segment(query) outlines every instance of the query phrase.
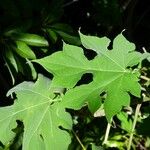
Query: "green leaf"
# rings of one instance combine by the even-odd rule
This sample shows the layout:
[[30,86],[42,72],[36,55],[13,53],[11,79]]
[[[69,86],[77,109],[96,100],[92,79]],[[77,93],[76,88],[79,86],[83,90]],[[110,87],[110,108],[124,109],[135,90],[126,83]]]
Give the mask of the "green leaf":
[[48,34],[53,43],[55,44],[57,40],[57,35],[53,30],[49,29],[47,29]]
[[28,64],[31,71],[32,78],[35,80],[37,77],[37,73],[35,69],[33,64],[32,64],[30,60],[26,59],[27,63]]
[[85,48],[90,49],[88,50],[92,50],[98,53],[98,54],[102,54],[106,52],[107,50],[108,45],[109,47],[110,40],[106,37],[100,38],[93,36],[86,36],[81,33],[80,34],[81,42]]
[[66,33],[62,31],[56,31],[58,30],[54,31],[59,34],[63,39],[64,41],[75,44],[76,45],[81,45],[81,43],[79,37],[72,35],[68,33]]
[[13,53],[10,49],[7,49],[7,51],[5,53],[6,58],[9,62],[14,68],[16,72],[18,72],[18,68],[17,63],[15,57]]
[[65,23],[61,24],[63,23],[58,23],[51,25],[50,28],[60,31],[62,31],[68,33],[73,33],[73,31],[72,27],[67,24],[63,24]]
[[[33,62],[37,62],[43,65],[43,66],[47,71],[51,72],[55,75],[53,81],[53,83],[56,87],[61,85],[63,87],[72,88],[77,82],[86,71],[87,69],[88,71],[89,67],[87,64],[89,64],[89,62],[86,57],[85,57],[81,48],[79,47],[74,46],[70,45],[64,43],[63,50],[64,51],[57,52],[51,55],[41,59],[37,60],[33,60]],[[62,72],[65,72],[63,75]],[[69,77],[69,81],[68,79]]]
[[6,60],[6,64],[5,64],[10,74],[12,81],[12,85],[16,84],[15,83],[15,80],[11,67],[7,62]]
[[49,35],[54,38],[56,38],[55,35],[56,33],[61,36],[64,41],[75,45],[81,45],[81,43],[79,37],[76,35],[75,34],[73,31],[73,29],[67,24],[56,23],[56,24],[51,25],[49,29],[48,30]]
[[48,46],[48,44],[47,40],[43,37],[35,34],[23,33],[17,33],[13,35],[13,38],[16,40],[24,42],[29,45],[34,46],[39,46],[37,47],[43,46],[41,47],[46,46]]
[[[78,47],[64,44],[63,51],[54,53],[53,55],[34,61],[40,64],[51,73],[54,75],[53,86],[58,86],[63,87],[70,88],[65,95],[63,99],[63,102],[66,107],[74,109],[80,109],[83,105],[87,104],[92,111],[96,111],[94,104],[97,103],[99,109],[101,102],[99,95],[104,92],[106,92],[106,97],[104,101],[104,107],[106,118],[110,121],[113,116],[117,114],[121,110],[123,106],[128,106],[130,103],[130,99],[129,92],[135,96],[140,97],[140,85],[138,82],[139,73],[131,68],[136,65],[140,62],[141,56],[140,54],[134,51],[135,46],[124,38],[122,34],[116,37],[114,41],[113,50],[107,50],[109,39],[105,38],[100,38],[92,36],[86,36],[80,33],[82,44],[87,48],[96,51],[98,54],[94,59],[89,61],[84,55],[83,50]],[[79,86],[75,86],[77,82],[81,79],[82,75],[86,73],[93,73],[93,80],[88,84],[81,85]]]
[[7,94],[7,96],[12,94],[14,92],[16,93],[17,99],[13,105],[1,108],[0,109],[0,141],[5,145],[11,141],[16,134],[11,130],[17,127],[16,119],[22,121],[24,125],[23,144],[23,150],[53,150],[57,149],[66,150],[71,140],[69,135],[66,131],[59,128],[60,127],[67,129],[71,129],[72,122],[69,114],[65,112],[65,108],[61,103],[61,97],[54,99],[54,95],[51,90],[51,81],[40,74],[36,83],[30,82],[24,82],[11,89]]
[[19,72],[18,63],[16,59],[16,57],[14,53],[11,51],[13,50],[7,49],[7,51],[5,51],[5,59],[4,57],[5,61],[6,64],[5,64],[10,74],[12,81],[13,86],[15,83],[15,76],[14,78],[15,74]]
[[29,46],[25,43],[21,41],[16,41],[16,43],[17,47],[14,47],[14,49],[21,57],[31,59],[36,59],[36,57],[34,53]]
[[96,144],[91,144],[92,146],[92,150],[103,150],[103,147],[99,146],[94,145]]
[[121,113],[117,114],[117,118],[121,121],[121,128],[129,133],[131,133],[132,129],[132,124],[133,124],[131,119],[129,118],[127,113],[123,112],[119,112]]

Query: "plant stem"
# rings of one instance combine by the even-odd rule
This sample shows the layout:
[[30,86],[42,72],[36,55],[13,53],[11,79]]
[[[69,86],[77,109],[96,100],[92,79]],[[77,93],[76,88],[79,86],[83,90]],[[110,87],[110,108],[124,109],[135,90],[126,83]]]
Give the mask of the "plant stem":
[[135,115],[134,119],[133,124],[130,135],[129,142],[127,150],[130,150],[131,148],[133,137],[134,132],[137,120],[139,113],[141,105],[142,104],[137,104],[136,108]]
[[150,81],[150,78],[149,78],[145,76],[140,76],[140,78],[146,80],[146,81]]
[[104,139],[103,144],[106,144],[108,140],[109,135],[111,126],[111,123],[108,123],[107,126],[105,134],[105,138]]
[[77,135],[74,131],[72,131],[76,138],[83,150],[87,150],[86,149]]

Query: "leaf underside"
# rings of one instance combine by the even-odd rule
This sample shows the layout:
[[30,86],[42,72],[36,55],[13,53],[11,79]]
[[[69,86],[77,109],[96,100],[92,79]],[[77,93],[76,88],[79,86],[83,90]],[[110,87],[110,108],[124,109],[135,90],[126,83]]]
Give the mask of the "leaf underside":
[[[43,66],[46,70],[54,75],[52,86],[57,87],[64,87],[69,89],[66,93],[63,99],[64,105],[68,108],[76,109],[80,109],[83,105],[87,104],[91,112],[95,112],[100,106],[102,102],[99,95],[104,92],[106,92],[106,98],[104,101],[104,108],[107,120],[110,121],[112,117],[118,113],[122,108],[124,106],[128,106],[130,103],[130,98],[129,93],[130,93],[138,97],[140,96],[140,84],[138,83],[138,79],[139,73],[131,68],[139,63],[141,55],[135,51],[135,45],[127,41],[122,34],[118,35],[114,40],[113,45],[113,50],[108,50],[107,48],[109,45],[110,40],[106,37],[102,38],[91,36],[87,36],[80,33],[80,36],[82,44],[85,48],[95,51],[98,55],[92,60],[88,60],[85,56],[82,48],[75,46],[69,45],[64,43],[63,50],[55,53],[51,55],[44,58],[35,60],[35,61]],[[88,84],[84,84],[79,86],[75,86],[77,83],[85,73],[93,73],[93,80]]]
[[12,106],[0,108],[0,140],[4,145],[8,144],[14,137],[15,133],[11,130],[17,127],[16,119],[22,121],[24,125],[23,144],[23,150],[52,150],[59,149],[66,150],[71,141],[69,134],[65,131],[60,129],[59,127],[62,127],[66,129],[71,129],[72,123],[70,115],[65,111],[65,107],[59,102],[60,98],[55,98],[54,100],[54,95],[50,89],[51,85],[51,81],[45,77],[40,74],[36,83],[30,82],[24,82],[18,85],[10,90],[7,95],[11,95],[15,91],[17,98]]

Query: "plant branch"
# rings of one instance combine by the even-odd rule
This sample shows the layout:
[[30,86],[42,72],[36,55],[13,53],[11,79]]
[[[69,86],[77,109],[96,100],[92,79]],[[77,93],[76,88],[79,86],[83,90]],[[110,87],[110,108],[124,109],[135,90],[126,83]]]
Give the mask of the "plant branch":
[[111,126],[111,123],[108,123],[107,126],[105,134],[105,138],[104,139],[103,144],[106,144],[108,140],[109,135]]
[[130,135],[129,142],[127,150],[130,150],[131,148],[133,137],[134,132],[137,121],[137,120],[139,113],[141,105],[142,104],[137,104],[136,108],[135,115],[134,119],[133,124]]
[[71,5],[76,2],[78,2],[78,0],[73,0],[63,5],[63,7],[65,7]]
[[150,78],[149,78],[145,76],[140,76],[141,79],[148,81],[150,81]]
[[86,150],[85,146],[84,146],[79,138],[76,133],[72,130],[72,131],[76,138],[83,150]]

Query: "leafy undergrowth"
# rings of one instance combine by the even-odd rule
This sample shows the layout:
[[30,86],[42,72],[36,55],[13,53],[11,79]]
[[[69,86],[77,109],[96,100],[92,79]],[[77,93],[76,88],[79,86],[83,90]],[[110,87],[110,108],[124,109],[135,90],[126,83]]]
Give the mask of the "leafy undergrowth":
[[[119,35],[114,39],[112,51],[107,49],[111,41],[106,37],[100,38],[92,36],[87,36],[80,33],[81,43],[86,49],[94,51],[98,54],[91,60],[87,59],[82,48],[64,43],[63,47],[63,51],[56,52],[49,56],[32,61],[41,65],[50,73],[54,76],[52,80],[40,75],[35,83],[31,82],[24,82],[14,87],[8,92],[7,96],[16,94],[16,99],[13,105],[1,108],[0,109],[0,140],[4,149],[13,143],[16,134],[15,130],[18,126],[17,122],[20,121],[23,123],[22,147],[23,150],[71,150],[90,149],[95,150],[114,147],[120,149],[130,149],[131,147],[135,150],[138,145],[136,141],[140,142],[139,146],[142,146],[142,137],[145,145],[145,142],[149,141],[137,134],[133,140],[131,136],[135,129],[134,125],[138,122],[138,126],[142,126],[142,123],[147,121],[146,111],[144,108],[144,115],[142,115],[137,119],[134,115],[135,105],[132,100],[136,103],[141,103],[141,91],[142,87],[146,92],[149,87],[149,81],[145,82],[139,82],[141,64],[142,60],[149,57],[146,53],[144,56],[140,53],[135,51],[135,45],[127,41],[122,34]],[[86,73],[92,74],[93,77],[90,83],[78,85],[78,83],[82,77]],[[144,101],[148,102],[149,97],[148,93],[144,92],[146,100]],[[105,135],[106,126],[110,128],[110,123],[112,127],[111,131],[107,131]],[[130,137],[133,144],[128,147],[129,137]],[[107,132],[110,132],[109,140],[107,139],[108,134]],[[133,103],[133,108],[129,105]],[[136,115],[140,115],[139,111]],[[97,116],[101,118],[93,118]],[[95,123],[95,119],[98,123]],[[147,70],[142,72],[147,72]]]

